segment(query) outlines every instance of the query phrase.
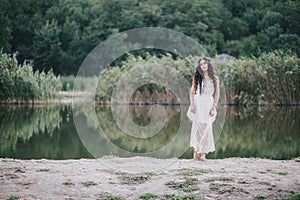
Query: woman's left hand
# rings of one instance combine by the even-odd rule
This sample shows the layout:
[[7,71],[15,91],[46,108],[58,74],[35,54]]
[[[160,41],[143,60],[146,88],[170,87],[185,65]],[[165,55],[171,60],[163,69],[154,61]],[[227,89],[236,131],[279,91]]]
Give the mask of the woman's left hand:
[[214,116],[215,110],[216,108],[213,106],[210,110],[209,114],[212,118]]

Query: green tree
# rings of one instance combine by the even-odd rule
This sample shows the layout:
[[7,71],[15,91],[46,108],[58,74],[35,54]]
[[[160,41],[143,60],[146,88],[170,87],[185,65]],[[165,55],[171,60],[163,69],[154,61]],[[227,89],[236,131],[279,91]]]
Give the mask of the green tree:
[[287,0],[285,1],[276,1],[276,4],[275,4],[273,9],[277,12],[281,13],[283,17],[281,23],[281,27],[288,33],[293,33],[298,35],[299,37],[300,31],[300,25],[299,21],[300,17],[300,11],[299,13],[300,7],[300,1],[294,0]]
[[10,42],[12,38],[11,35],[11,27],[8,16],[7,15],[8,5],[8,1],[6,0],[4,0],[0,2],[0,50],[2,49],[5,51],[9,51],[11,48]]
[[47,21],[45,25],[39,30],[36,31],[36,34],[33,46],[34,64],[34,68],[39,70],[42,71],[49,71],[51,68],[55,74],[63,73],[64,72],[63,67],[61,62],[62,56],[62,52],[60,38],[59,38],[61,31],[57,24],[57,21],[53,20],[51,22]]
[[35,30],[42,26],[46,21],[44,17],[45,13],[51,6],[56,4],[57,0],[50,1],[46,0],[9,0],[8,14],[12,29],[12,37],[11,46],[13,51],[19,51],[21,55],[22,59],[32,57],[32,49],[33,41],[35,34]]

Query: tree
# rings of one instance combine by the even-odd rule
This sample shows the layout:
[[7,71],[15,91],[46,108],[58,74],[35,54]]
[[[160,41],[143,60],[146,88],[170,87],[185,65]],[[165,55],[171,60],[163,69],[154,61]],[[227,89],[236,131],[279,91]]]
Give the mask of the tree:
[[11,33],[11,26],[7,15],[8,5],[8,1],[6,0],[4,0],[0,2],[0,50],[6,51],[10,51],[11,49],[11,47],[10,42],[12,38]]
[[61,30],[57,25],[57,21],[53,20],[51,22],[47,21],[45,25],[39,30],[36,31],[36,35],[34,41],[33,47],[34,65],[34,69],[36,69],[42,71],[49,71],[51,68],[55,74],[59,74],[64,72],[63,67],[61,63],[62,55],[61,43],[59,37]]

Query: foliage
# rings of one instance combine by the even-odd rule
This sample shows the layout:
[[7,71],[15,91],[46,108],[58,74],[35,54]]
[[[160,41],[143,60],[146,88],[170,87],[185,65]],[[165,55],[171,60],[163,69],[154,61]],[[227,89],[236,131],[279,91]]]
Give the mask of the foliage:
[[34,72],[31,66],[25,65],[18,65],[16,58],[12,58],[5,54],[0,53],[0,79],[1,83],[0,88],[0,100],[3,102],[7,101],[10,102],[29,102],[29,100],[35,100],[39,99],[46,100],[55,97],[56,93],[61,89],[61,85],[58,77],[56,77],[50,70],[47,74],[43,72]]
[[10,43],[12,38],[11,35],[11,29],[8,16],[4,14],[6,13],[5,12],[8,8],[8,0],[2,0],[0,3],[0,40],[0,50],[3,49],[4,51],[8,51],[11,49],[11,45]]
[[193,38],[206,48],[210,55],[225,53],[238,57],[247,56],[247,57],[256,56],[263,52],[271,52],[275,50],[291,51],[299,56],[300,36],[299,15],[300,1],[291,0],[283,1],[261,0],[238,1],[230,0],[192,0],[183,2],[179,0],[168,1],[148,0],[111,1],[105,0],[98,1],[90,0],[39,0],[13,1],[3,0],[0,4],[0,19],[1,23],[0,36],[0,47],[7,51],[20,51],[21,62],[26,58],[32,58],[36,60],[33,68],[46,71],[51,68],[55,74],[67,75],[76,74],[80,65],[88,53],[98,44],[108,38],[113,34],[135,28],[146,27],[162,27],[179,31]]

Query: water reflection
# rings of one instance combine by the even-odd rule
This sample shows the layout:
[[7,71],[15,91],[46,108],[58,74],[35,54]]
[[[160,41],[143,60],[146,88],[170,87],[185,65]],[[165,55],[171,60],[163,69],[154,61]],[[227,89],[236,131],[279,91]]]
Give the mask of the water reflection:
[[[38,108],[26,107],[13,107],[1,106],[0,111],[0,157],[5,157],[27,159],[37,159],[41,158],[56,159],[87,158],[92,158],[91,154],[88,152],[80,139],[74,124],[71,106],[42,107]],[[300,145],[300,107],[265,108],[238,109],[233,107],[228,107],[226,113],[226,121],[221,135],[216,142],[216,151],[208,155],[208,158],[249,157],[258,157],[278,159],[288,159],[300,156],[299,143]],[[102,138],[91,145],[101,145],[103,149],[100,156],[109,155],[113,153],[106,149],[106,145],[112,143],[120,149],[132,152],[139,153],[151,152],[156,151],[171,141],[179,127],[181,115],[180,107],[174,106],[166,106],[164,111],[166,116],[162,129],[156,134],[148,138],[136,137],[123,133],[121,129],[116,125],[112,114],[111,107],[96,107],[97,120],[84,115],[82,116],[85,122],[89,124],[89,129],[94,130],[99,123],[103,130],[109,130],[109,133],[99,138]],[[129,110],[130,115],[134,123],[143,127],[151,124],[151,115],[150,108],[146,106],[131,106]],[[187,129],[186,134],[181,136],[166,153],[166,157],[171,156],[173,151],[188,145],[190,129]],[[188,149],[182,156],[182,158],[191,158],[192,154],[192,149]],[[114,155],[123,156],[117,152],[113,152]],[[88,135],[89,130],[86,130]]]
[[209,157],[214,158],[239,157],[257,157],[277,159],[288,159],[296,157],[300,155],[300,150],[299,146],[300,142],[300,123],[299,125],[300,117],[300,107],[290,107],[272,108],[258,107],[260,108],[244,109],[233,109],[235,108],[228,109],[226,120],[223,131],[222,136],[218,142],[216,152]]
[[0,157],[27,159],[37,159],[41,158],[56,159],[67,159],[74,158],[91,157],[90,155],[81,143],[79,137],[77,136],[72,117],[71,107],[66,106],[46,107],[4,106],[0,106],[0,126],[1,130],[0,135]]

